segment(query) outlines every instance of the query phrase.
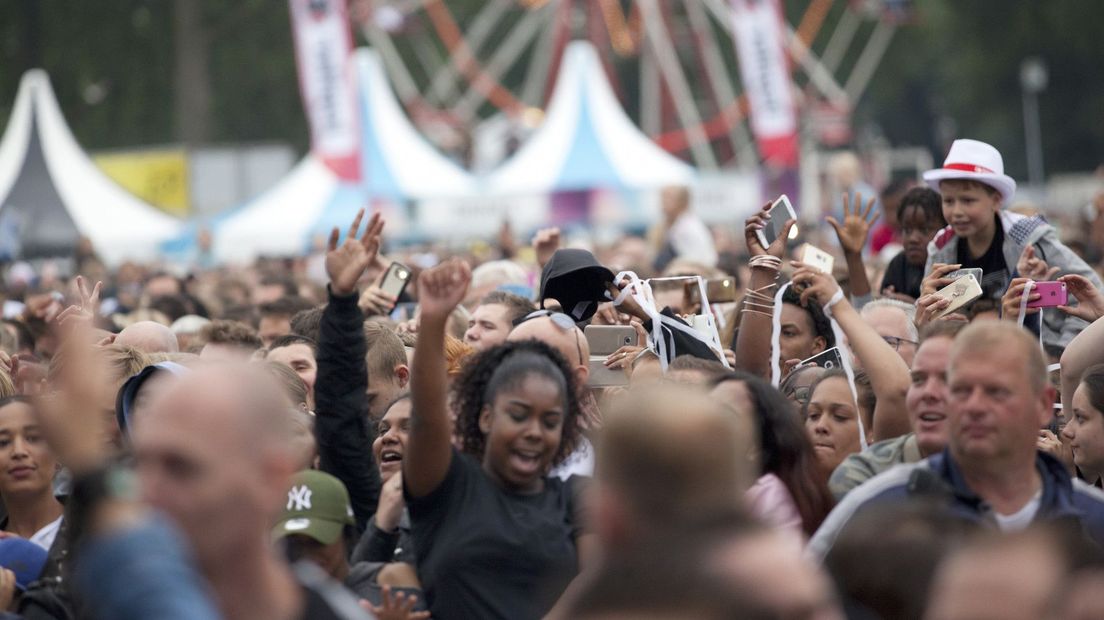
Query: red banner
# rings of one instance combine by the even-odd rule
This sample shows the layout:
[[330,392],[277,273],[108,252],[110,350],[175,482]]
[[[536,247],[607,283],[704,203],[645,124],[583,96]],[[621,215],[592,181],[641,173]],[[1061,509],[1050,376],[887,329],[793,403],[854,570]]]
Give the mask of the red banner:
[[789,64],[784,45],[784,24],[779,0],[732,0],[734,32],[742,82],[749,104],[751,128],[762,158],[769,164],[787,168],[796,168],[798,161],[798,126],[793,97]]
[[345,0],[289,0],[300,88],[311,131],[312,152],[341,178],[350,181],[359,181],[361,175],[359,133],[352,36]]

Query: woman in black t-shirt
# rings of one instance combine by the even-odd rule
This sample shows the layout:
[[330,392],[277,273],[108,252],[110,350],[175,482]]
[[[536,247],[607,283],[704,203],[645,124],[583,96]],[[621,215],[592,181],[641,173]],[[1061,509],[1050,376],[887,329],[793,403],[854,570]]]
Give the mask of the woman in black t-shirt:
[[588,543],[578,520],[577,477],[564,482],[547,476],[550,469],[571,454],[579,436],[579,413],[573,375],[563,358],[548,346],[535,341],[507,343],[483,352],[472,360],[454,385],[455,432],[464,453],[453,447],[446,388],[444,333],[448,316],[466,294],[471,275],[467,264],[453,261],[424,272],[419,278],[420,326],[411,375],[412,418],[403,461],[403,478],[419,575],[434,618],[538,618],[546,613],[578,570]]

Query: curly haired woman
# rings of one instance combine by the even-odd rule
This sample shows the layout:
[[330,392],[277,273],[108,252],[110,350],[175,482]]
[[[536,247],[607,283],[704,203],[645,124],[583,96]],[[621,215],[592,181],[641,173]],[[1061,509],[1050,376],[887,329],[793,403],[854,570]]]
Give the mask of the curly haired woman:
[[421,325],[412,371],[412,412],[410,430],[402,463],[404,492],[410,515],[419,573],[433,617],[532,618],[543,617],[577,571],[590,545],[578,518],[577,477],[562,481],[547,476],[551,468],[569,455],[579,438],[579,410],[572,373],[560,355],[546,345],[531,340],[496,346],[469,360],[453,386],[457,433],[464,452],[452,447],[447,401],[444,335],[450,312],[464,299],[471,276],[467,264],[452,261],[420,274]]

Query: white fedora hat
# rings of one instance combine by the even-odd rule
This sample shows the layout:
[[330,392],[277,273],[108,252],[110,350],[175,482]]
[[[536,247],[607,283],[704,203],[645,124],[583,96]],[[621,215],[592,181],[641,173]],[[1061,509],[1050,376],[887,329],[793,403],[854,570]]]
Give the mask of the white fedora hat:
[[1004,173],[1003,160],[998,150],[986,143],[970,139],[959,139],[954,141],[942,168],[927,171],[923,175],[924,181],[932,188],[939,192],[940,181],[956,179],[970,180],[985,184],[998,190],[1002,197],[1002,202],[1009,202],[1016,191],[1016,181]]

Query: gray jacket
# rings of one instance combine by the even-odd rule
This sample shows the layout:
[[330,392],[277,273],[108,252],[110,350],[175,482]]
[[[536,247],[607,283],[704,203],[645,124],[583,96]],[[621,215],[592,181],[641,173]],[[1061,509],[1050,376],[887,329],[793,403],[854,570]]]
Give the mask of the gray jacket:
[[[1061,270],[1056,277],[1069,274],[1077,274],[1087,277],[1098,289],[1104,287],[1096,272],[1071,250],[1059,241],[1056,230],[1040,216],[1026,216],[1001,210],[1000,219],[1004,234],[1002,252],[1010,274],[1014,273],[1020,256],[1028,246],[1034,246],[1037,257],[1043,259],[1051,267],[1057,267]],[[1082,330],[1088,326],[1086,322],[1055,309],[1043,309],[1043,340],[1045,344],[1064,347]],[[956,263],[958,239],[950,225],[939,232],[929,244],[925,274],[930,273],[933,263]],[[1009,283],[1005,281],[1002,291],[1006,289]]]

